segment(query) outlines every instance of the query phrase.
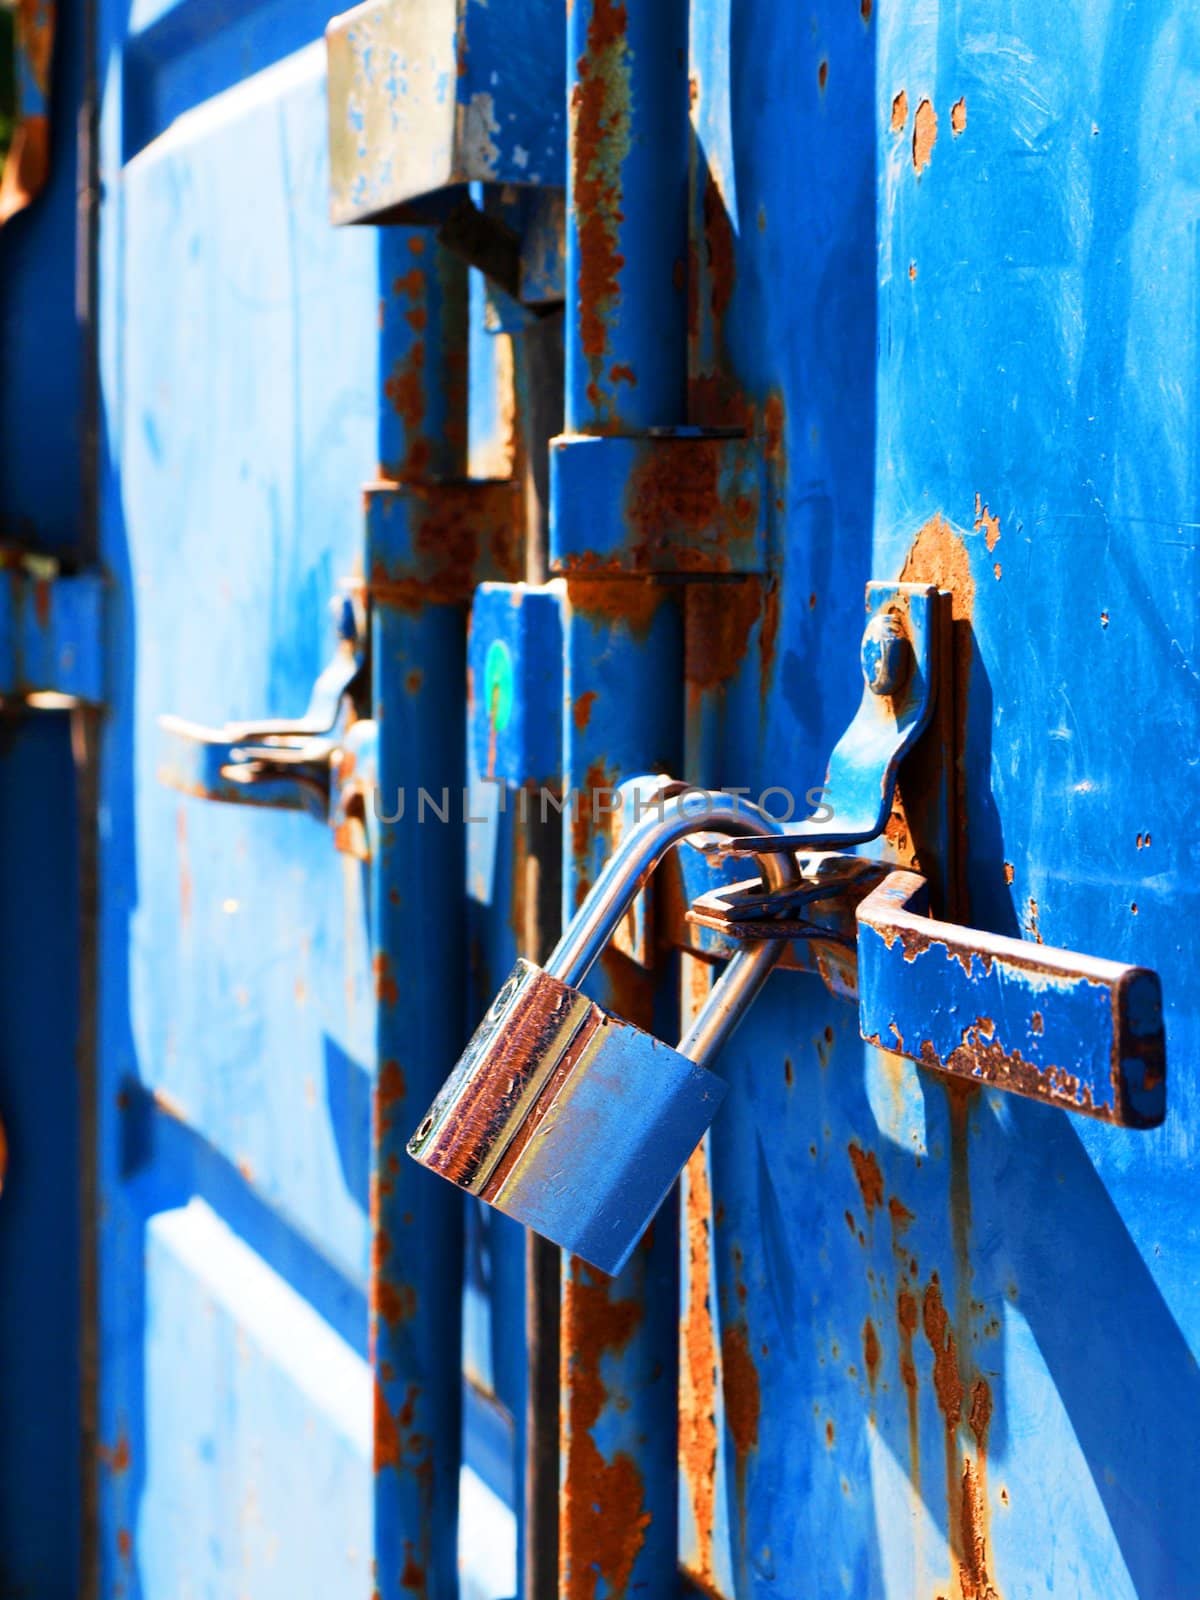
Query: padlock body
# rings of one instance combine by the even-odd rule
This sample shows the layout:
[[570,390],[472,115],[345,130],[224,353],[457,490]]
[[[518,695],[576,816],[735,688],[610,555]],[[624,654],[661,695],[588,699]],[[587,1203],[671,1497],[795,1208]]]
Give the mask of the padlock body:
[[724,1081],[634,1025],[606,1013],[586,995],[520,959],[411,1142],[408,1152],[421,1163],[604,1271],[619,1272],[709,1124],[726,1091]]

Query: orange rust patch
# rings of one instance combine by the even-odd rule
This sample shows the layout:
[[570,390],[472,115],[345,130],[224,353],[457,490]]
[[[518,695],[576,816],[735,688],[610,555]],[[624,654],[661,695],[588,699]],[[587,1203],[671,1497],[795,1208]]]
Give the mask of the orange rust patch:
[[828,76],[828,61],[824,59],[820,62],[818,69],[818,83],[820,91],[824,92],[827,84]]
[[949,1433],[957,1430],[962,1414],[964,1388],[959,1371],[956,1340],[943,1302],[938,1274],[934,1273],[925,1292],[923,1304],[923,1327],[934,1358],[933,1377],[934,1389]]
[[860,14],[864,23],[869,23],[871,19],[873,7],[872,0],[860,0]]
[[890,126],[892,134],[897,135],[901,133],[906,125],[908,114],[908,99],[906,91],[902,88],[892,101]]
[[415,1289],[411,1284],[394,1284],[383,1279],[377,1279],[374,1285],[374,1301],[378,1314],[384,1322],[393,1327],[413,1320],[416,1314],[417,1300]]
[[390,1007],[397,1003],[399,998],[398,987],[392,969],[390,959],[386,952],[378,952],[374,958],[373,963],[376,996],[381,1004]]
[[955,621],[970,620],[973,616],[975,589],[968,552],[963,538],[941,514],[935,514],[920,529],[907,555],[900,574],[900,581],[932,584],[951,592],[953,601],[952,614]]
[[117,1533],[117,1542],[118,1554],[123,1561],[128,1561],[132,1557],[133,1543],[131,1532],[126,1528],[120,1528]]
[[610,379],[614,384],[618,382],[625,382],[632,386],[636,386],[636,377],[633,367],[627,364],[613,364],[609,372]]
[[761,1405],[759,1376],[751,1353],[746,1327],[740,1323],[725,1329],[722,1339],[722,1364],[724,1379],[726,1419],[738,1459],[739,1476],[743,1473],[746,1459],[751,1451],[757,1448]]
[[405,1559],[400,1578],[401,1587],[416,1593],[425,1593],[425,1571],[417,1561],[411,1541],[405,1540]]
[[950,113],[952,134],[957,137],[964,131],[967,123],[967,111],[965,97],[961,98],[952,104]]
[[785,414],[782,398],[778,391],[772,390],[766,400],[763,411],[764,452],[768,461],[776,461],[782,459]]
[[895,1194],[888,1199],[888,1209],[893,1227],[896,1233],[902,1232],[910,1226],[914,1219],[914,1215]]
[[868,1216],[872,1217],[877,1207],[882,1205],[884,1197],[884,1183],[878,1160],[873,1152],[865,1150],[852,1141],[847,1149]]
[[627,14],[625,5],[611,0],[594,0],[587,33],[586,50],[577,63],[577,81],[572,93],[570,139],[574,196],[577,209],[579,253],[576,289],[581,345],[593,371],[593,401],[600,399],[597,379],[606,351],[609,319],[620,299],[620,275],[625,263],[619,248],[620,226],[623,219],[622,165],[630,147],[630,54],[626,37]]
[[592,708],[597,698],[598,691],[589,690],[576,697],[573,707],[573,718],[575,727],[581,731],[586,729],[590,719]]
[[685,1217],[688,1258],[686,1282],[687,1296],[680,1337],[680,1463],[684,1492],[689,1500],[696,1533],[695,1566],[688,1569],[702,1585],[716,1588],[714,1533],[715,1478],[718,1443],[716,1425],[717,1356],[709,1295],[712,1259],[711,1222],[712,1199],[708,1176],[706,1148],[702,1145],[694,1151],[686,1166]]
[[915,281],[917,277],[917,264],[913,261],[909,263],[908,274],[910,281]]
[[1015,869],[1013,863],[1005,861],[1003,864],[1003,872],[1005,884],[1010,886],[1013,884],[1015,876]]
[[881,1349],[877,1333],[872,1319],[868,1317],[863,1324],[862,1338],[864,1361],[870,1388],[874,1391],[878,1375],[881,1356]]
[[896,1310],[899,1341],[899,1369],[907,1401],[910,1474],[915,1492],[919,1493],[920,1482],[919,1463],[919,1429],[918,1382],[913,1346],[919,1318],[917,1300],[908,1287],[902,1284],[897,1293]]
[[981,501],[981,496],[977,493],[975,497],[975,510],[974,527],[976,531],[983,531],[987,552],[992,553],[1001,536],[1000,522],[998,517],[990,513],[989,507]]
[[560,1559],[562,1600],[595,1600],[602,1581],[607,1594],[620,1595],[626,1592],[652,1516],[646,1508],[644,1486],[636,1462],[620,1450],[609,1461],[601,1454],[591,1432],[612,1400],[601,1376],[602,1357],[625,1349],[641,1324],[643,1309],[640,1301],[615,1297],[616,1284],[572,1257],[562,1302],[563,1378],[566,1396],[562,1449],[564,1464]]
[[600,625],[625,625],[636,636],[645,636],[661,606],[673,598],[667,585],[647,577],[596,577],[581,573],[571,573],[569,587],[569,600],[575,612]]
[[724,454],[719,440],[687,439],[643,451],[633,472],[624,497],[626,517],[632,534],[631,553],[635,566],[649,570],[669,538],[673,567],[678,570],[728,571],[733,568],[733,554],[753,541],[758,517],[757,498],[744,494],[731,502],[721,492],[721,470]]
[[115,1475],[121,1475],[128,1471],[131,1464],[131,1451],[127,1434],[120,1433],[115,1445],[111,1447],[99,1446],[98,1453],[103,1464]]
[[929,165],[937,136],[937,119],[936,112],[928,99],[923,99],[918,105],[914,118],[912,141],[912,160],[914,169],[918,175]]

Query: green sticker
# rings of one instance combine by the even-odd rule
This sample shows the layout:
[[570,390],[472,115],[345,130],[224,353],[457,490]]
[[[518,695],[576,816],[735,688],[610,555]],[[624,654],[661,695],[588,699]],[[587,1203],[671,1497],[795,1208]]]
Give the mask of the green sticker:
[[489,719],[497,733],[505,729],[511,717],[514,691],[512,658],[508,646],[501,640],[494,640],[489,647],[485,665],[485,693]]

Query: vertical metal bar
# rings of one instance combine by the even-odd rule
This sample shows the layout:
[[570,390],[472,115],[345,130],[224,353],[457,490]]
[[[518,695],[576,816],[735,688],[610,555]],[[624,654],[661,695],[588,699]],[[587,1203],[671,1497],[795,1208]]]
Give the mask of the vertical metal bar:
[[[382,818],[394,817],[404,795],[403,816],[379,824],[371,897],[375,952],[377,1073],[373,1117],[370,1342],[375,1381],[375,1586],[380,1600],[444,1599],[457,1595],[457,1520],[461,1403],[461,1205],[449,1186],[430,1184],[404,1155],[404,1141],[463,1040],[461,795],[465,776],[465,621],[461,605],[431,604],[384,589],[372,607],[372,702],[378,729],[379,806]],[[379,433],[383,474],[396,480],[462,476],[466,459],[466,270],[446,257],[429,235],[394,227],[380,232],[385,405]],[[452,808],[445,823],[418,810],[418,785],[439,801],[448,789]]]
[[[686,391],[687,0],[628,7],[620,0],[576,0],[568,14],[569,127],[565,421],[568,432],[615,434],[682,422]],[[672,1592],[676,1573],[678,1212],[673,1198],[660,1213],[624,1273],[610,1280],[574,1258],[564,1264],[562,1310],[560,1595],[572,1599]],[[611,789],[638,772],[677,768],[681,739],[682,624],[677,594],[669,586],[636,578],[600,576],[569,581],[565,623],[564,782],[575,799],[564,841],[564,915],[578,905],[611,847],[605,815]],[[618,1013],[645,1024],[653,1022],[655,979],[611,949],[589,979],[589,988]]]
[[567,233],[566,427],[570,432],[619,433],[682,422],[685,414],[686,364],[687,0],[628,5],[622,0],[578,0],[568,11],[569,183]]

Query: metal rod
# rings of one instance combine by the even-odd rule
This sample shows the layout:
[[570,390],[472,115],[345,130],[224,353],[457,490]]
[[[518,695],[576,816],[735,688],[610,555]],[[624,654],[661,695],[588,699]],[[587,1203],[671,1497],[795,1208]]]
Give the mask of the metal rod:
[[[702,831],[735,837],[779,832],[776,821],[756,806],[723,793],[705,794],[705,811],[688,812],[684,807],[685,795],[666,802],[634,827],[611,857],[544,966],[547,973],[574,987],[579,986],[626,911],[632,893],[631,884],[642,887],[668,850],[685,837]],[[784,854],[777,869],[764,857],[763,868],[772,887],[782,887],[793,880],[794,864],[790,855]]]

